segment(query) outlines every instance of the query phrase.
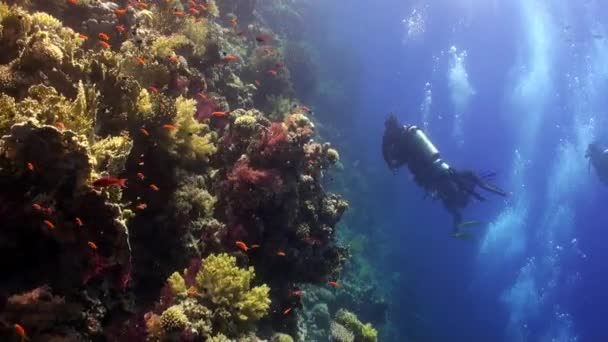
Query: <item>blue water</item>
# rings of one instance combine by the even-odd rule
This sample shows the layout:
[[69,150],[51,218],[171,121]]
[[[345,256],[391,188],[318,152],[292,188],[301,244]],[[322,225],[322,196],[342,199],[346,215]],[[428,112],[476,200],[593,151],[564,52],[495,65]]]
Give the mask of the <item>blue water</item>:
[[[346,166],[353,164],[368,184],[357,196],[356,203],[364,206],[374,227],[352,227],[380,237],[369,256],[389,294],[391,328],[386,341],[608,341],[605,319],[608,313],[607,268],[608,191],[588,169],[584,153],[589,142],[596,140],[608,142],[606,127],[608,92],[608,2],[587,0],[429,0],[425,1],[379,0],[320,1],[305,2],[310,11],[307,39],[318,50],[323,79],[340,84],[345,95],[322,101],[319,114],[338,131],[333,140],[341,148]],[[404,170],[393,177],[381,158],[380,147],[384,118],[391,111],[404,123],[423,126],[444,156],[454,167],[497,172],[496,182],[511,193],[507,199],[492,197],[488,202],[471,205],[464,217],[486,222],[475,231],[475,241],[459,241],[449,237],[451,219],[439,203],[426,199]]]

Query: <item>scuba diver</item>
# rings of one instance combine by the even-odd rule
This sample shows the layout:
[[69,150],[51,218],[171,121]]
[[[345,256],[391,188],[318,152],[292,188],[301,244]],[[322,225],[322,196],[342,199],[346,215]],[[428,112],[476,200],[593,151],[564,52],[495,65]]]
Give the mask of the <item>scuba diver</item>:
[[460,229],[475,222],[463,223],[461,211],[468,205],[471,197],[481,201],[485,201],[484,197],[475,190],[479,188],[503,197],[507,195],[504,191],[490,184],[485,180],[493,174],[482,177],[469,170],[456,170],[441,159],[439,152],[421,129],[415,126],[400,125],[395,116],[391,114],[385,121],[385,130],[382,145],[383,156],[389,168],[395,173],[399,167],[406,165],[410,171],[416,183],[435,199],[440,199],[444,206],[453,217],[453,237],[460,238],[466,236]]
[[598,176],[604,185],[608,185],[608,149],[602,149],[596,142],[590,143],[586,152],[585,157],[589,159],[589,170],[593,166]]

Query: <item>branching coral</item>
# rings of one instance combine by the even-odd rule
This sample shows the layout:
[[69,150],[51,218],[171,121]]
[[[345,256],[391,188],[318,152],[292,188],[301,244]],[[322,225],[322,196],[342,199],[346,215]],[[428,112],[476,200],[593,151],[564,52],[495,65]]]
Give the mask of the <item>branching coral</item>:
[[188,161],[200,161],[204,162],[208,160],[209,156],[216,152],[216,148],[213,142],[214,138],[214,134],[210,132],[207,125],[197,122],[194,117],[196,110],[196,101],[178,97],[175,104],[176,112],[175,124],[177,128],[171,135],[173,147],[172,152],[181,159]]
[[354,342],[376,342],[378,338],[378,334],[376,330],[370,323],[364,324],[358,319],[356,315],[351,312],[342,309],[338,311],[335,318],[336,322],[342,325],[346,328],[351,332],[352,332],[355,338]]
[[254,321],[258,320],[267,314],[270,304],[270,299],[268,298],[269,290],[268,286],[264,285],[251,288],[251,284],[255,276],[254,269],[251,267],[245,270],[237,267],[235,258],[226,254],[221,254],[210,256],[204,260],[203,266],[196,277],[196,283],[198,288],[207,290],[206,295],[215,307],[221,308],[236,320],[241,321]]
[[91,146],[91,152],[96,160],[97,162],[96,169],[99,171],[103,170],[108,172],[111,175],[119,175],[124,172],[127,159],[129,157],[133,144],[133,142],[125,135],[120,136],[115,136],[106,138],[97,142]]

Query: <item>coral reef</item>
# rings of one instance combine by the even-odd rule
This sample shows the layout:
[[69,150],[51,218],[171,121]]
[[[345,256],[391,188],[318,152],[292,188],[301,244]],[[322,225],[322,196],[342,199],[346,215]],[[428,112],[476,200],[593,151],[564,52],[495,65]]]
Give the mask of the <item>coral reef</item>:
[[[102,1],[27,1],[0,2],[0,215],[1,292],[7,299],[0,308],[0,321],[23,326],[31,340],[259,341],[290,342],[298,337],[298,315],[309,317],[329,337],[333,307],[324,300],[315,304],[312,314],[304,311],[298,286],[308,283],[323,286],[338,279],[350,252],[336,242],[337,225],[349,204],[340,196],[326,191],[322,183],[327,172],[340,162],[337,150],[319,140],[310,112],[297,100],[281,39],[256,12],[257,1]],[[356,326],[338,321],[353,333],[355,340],[373,335],[366,325]],[[0,340],[13,338],[12,332],[1,330]],[[288,64],[299,64],[290,48]]]

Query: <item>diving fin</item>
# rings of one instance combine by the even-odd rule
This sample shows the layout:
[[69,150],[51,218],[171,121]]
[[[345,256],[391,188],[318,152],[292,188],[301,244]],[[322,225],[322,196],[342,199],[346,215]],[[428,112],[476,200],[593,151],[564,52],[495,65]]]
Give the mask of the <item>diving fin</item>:
[[[458,230],[470,228],[478,226],[483,224],[483,222],[475,220],[470,220],[472,221],[461,222],[463,223],[458,224],[457,228]],[[458,234],[457,232],[456,234]]]
[[462,240],[471,240],[473,236],[465,232],[455,232],[454,234],[453,232],[451,236],[454,238]]

